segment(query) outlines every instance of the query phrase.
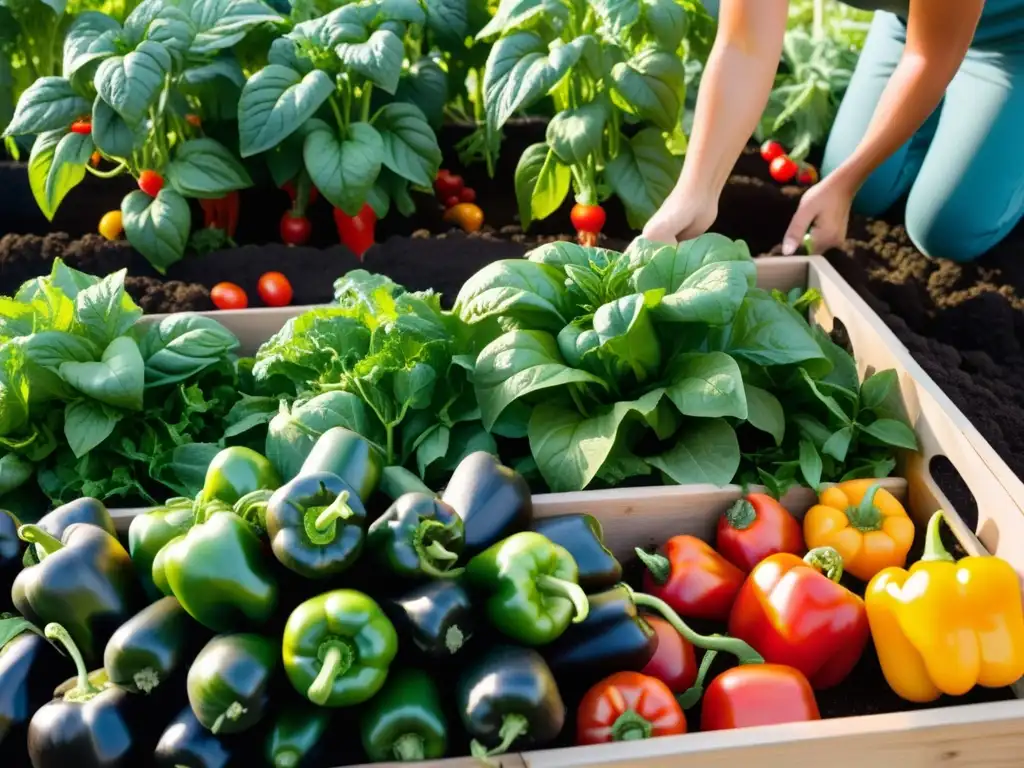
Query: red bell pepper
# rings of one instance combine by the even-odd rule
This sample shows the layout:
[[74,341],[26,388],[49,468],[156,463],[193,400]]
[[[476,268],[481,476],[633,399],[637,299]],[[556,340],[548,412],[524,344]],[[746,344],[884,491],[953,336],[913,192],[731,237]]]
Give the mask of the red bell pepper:
[[723,557],[748,574],[760,561],[771,555],[781,552],[803,555],[806,550],[800,523],[775,499],[763,493],[750,493],[739,500],[719,518],[716,537],[716,548]]
[[617,672],[594,685],[584,696],[579,705],[577,716],[577,745],[588,745],[630,740],[635,740],[686,733],[686,717],[671,691],[661,680],[632,671]]
[[644,616],[645,621],[654,630],[657,637],[657,645],[654,654],[642,670],[642,674],[657,678],[667,685],[673,693],[681,694],[693,686],[697,677],[697,666],[694,646],[664,619],[652,616]]
[[357,216],[349,216],[338,208],[334,208],[334,217],[340,240],[351,251],[362,261],[365,253],[375,242],[375,228],[377,217],[373,209],[368,203],[364,203]]
[[[812,687],[803,673],[791,667],[774,664],[751,664],[732,668],[715,677],[704,692],[701,713],[701,731],[719,730],[819,720],[820,714]],[[713,658],[714,650],[707,653]]]
[[674,610],[685,618],[694,618],[725,621],[744,580],[743,572],[726,560],[701,539],[686,534],[670,538],[663,547],[664,554],[650,554],[638,548],[636,552],[648,570],[644,574],[644,591],[663,600]]
[[812,549],[803,559],[790,553],[781,553],[770,556],[754,568],[739,592],[729,618],[729,635],[744,640],[764,656],[766,662],[794,667],[804,674],[817,691],[837,685],[846,678],[860,658],[870,635],[864,600],[838,583],[843,571],[841,555],[830,546]]

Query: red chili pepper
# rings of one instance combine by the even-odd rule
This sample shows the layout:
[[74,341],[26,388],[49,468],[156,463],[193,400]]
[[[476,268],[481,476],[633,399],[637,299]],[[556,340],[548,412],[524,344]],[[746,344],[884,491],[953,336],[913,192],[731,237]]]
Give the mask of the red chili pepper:
[[164,185],[164,179],[158,172],[151,170],[144,170],[139,174],[138,184],[139,188],[145,193],[151,197],[156,197]]
[[860,658],[870,636],[865,606],[861,598],[838,583],[843,571],[841,555],[830,547],[812,549],[803,559],[793,554],[781,553],[770,556],[753,569],[736,598],[729,620],[728,631],[734,637],[743,639],[763,655],[767,662],[792,666],[804,674],[815,689],[827,689],[844,680]]
[[799,670],[787,666],[767,663],[744,665],[732,668],[714,678],[705,691],[701,711],[701,731],[719,730],[819,720],[820,714],[812,687],[805,676]]
[[673,537],[666,542],[663,548],[664,554],[650,554],[638,548],[635,550],[648,570],[644,574],[644,591],[661,599],[685,618],[699,618],[722,621],[726,620],[744,580],[744,574],[703,541],[693,536],[683,535]]
[[334,217],[340,241],[362,261],[365,252],[375,243],[375,228],[377,217],[373,209],[368,203],[364,203],[357,216],[349,216],[340,209],[334,208]]
[[818,171],[814,166],[808,163],[802,163],[797,178],[798,183],[806,186],[810,186],[816,183],[819,179]]
[[743,571],[748,573],[760,562],[768,556],[781,552],[801,555],[806,551],[800,523],[775,499],[765,494],[752,493],[739,500],[719,518],[716,537],[716,548],[723,557]]
[[787,155],[782,155],[772,160],[769,167],[769,172],[772,178],[777,182],[785,184],[793,180],[796,175],[798,170],[798,164]]
[[280,233],[282,241],[287,245],[298,246],[303,245],[309,240],[312,230],[311,222],[303,215],[296,215],[291,211],[286,211],[283,215],[280,224]]
[[240,197],[238,191],[232,191],[223,197],[214,199],[201,199],[199,202],[204,214],[205,227],[223,230],[228,238],[233,238],[235,234],[239,217]]
[[760,150],[761,157],[767,162],[770,163],[777,158],[785,154],[785,149],[779,142],[772,140],[767,140],[761,145]]
[[693,686],[697,678],[698,668],[693,645],[665,620],[654,616],[644,616],[644,620],[654,629],[658,640],[655,652],[641,672],[645,675],[657,678],[667,685],[673,693],[681,694]]
[[464,182],[461,176],[451,174],[447,169],[440,169],[435,179],[434,186],[436,195],[443,201],[451,197],[458,198],[464,186]]
[[78,120],[72,123],[70,127],[70,132],[80,135],[91,135],[91,121],[86,119]]
[[90,157],[90,165],[94,168],[98,168],[101,162],[102,158],[101,154],[98,151],[94,151]]
[[658,679],[635,672],[627,671],[614,674],[593,686],[581,700],[577,715],[577,745],[588,745],[649,738],[686,733],[686,717],[670,689]]

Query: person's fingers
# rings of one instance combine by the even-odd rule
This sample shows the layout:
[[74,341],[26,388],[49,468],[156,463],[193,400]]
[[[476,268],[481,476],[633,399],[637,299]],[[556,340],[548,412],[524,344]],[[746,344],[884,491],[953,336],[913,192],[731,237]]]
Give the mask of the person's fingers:
[[816,206],[812,205],[805,194],[784,235],[782,243],[782,255],[792,255],[796,253],[800,246],[804,237],[808,232],[818,213]]
[[660,217],[656,215],[648,223],[644,228],[641,235],[649,241],[675,245],[677,241],[676,236],[676,230],[679,225],[666,220],[666,217]]

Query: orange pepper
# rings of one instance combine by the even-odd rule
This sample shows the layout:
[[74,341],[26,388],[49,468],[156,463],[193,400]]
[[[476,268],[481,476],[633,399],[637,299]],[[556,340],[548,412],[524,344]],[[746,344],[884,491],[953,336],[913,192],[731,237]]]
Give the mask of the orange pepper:
[[839,551],[847,572],[864,581],[868,581],[885,567],[903,567],[914,539],[915,527],[900,502],[873,479],[859,479],[840,483],[821,492],[818,504],[812,507],[805,516],[803,524],[804,538],[809,549],[830,546]]

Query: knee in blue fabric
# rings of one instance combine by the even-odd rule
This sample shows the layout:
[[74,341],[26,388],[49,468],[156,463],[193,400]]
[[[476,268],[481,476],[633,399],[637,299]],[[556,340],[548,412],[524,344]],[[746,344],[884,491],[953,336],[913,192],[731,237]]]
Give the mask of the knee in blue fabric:
[[943,258],[962,263],[973,261],[1000,242],[1008,232],[992,227],[985,210],[959,204],[955,199],[939,204],[932,198],[912,190],[907,204],[906,217],[906,227],[910,239],[921,252],[932,258]]

